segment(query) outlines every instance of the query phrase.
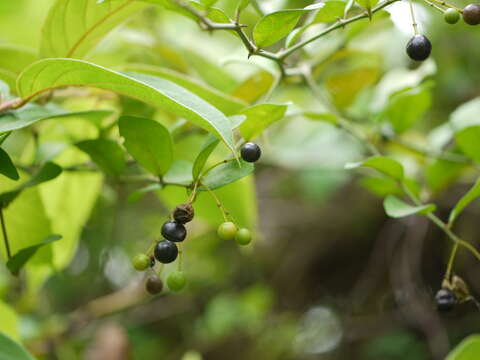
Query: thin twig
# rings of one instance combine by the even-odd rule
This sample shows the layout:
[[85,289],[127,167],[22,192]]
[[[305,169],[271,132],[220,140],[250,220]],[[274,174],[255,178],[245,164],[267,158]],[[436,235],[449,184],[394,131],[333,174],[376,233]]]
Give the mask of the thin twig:
[[0,219],[3,237],[4,238],[4,242],[7,255],[8,260],[9,259],[12,257],[10,248],[9,241],[7,233],[6,225],[3,212],[3,208],[0,207]]

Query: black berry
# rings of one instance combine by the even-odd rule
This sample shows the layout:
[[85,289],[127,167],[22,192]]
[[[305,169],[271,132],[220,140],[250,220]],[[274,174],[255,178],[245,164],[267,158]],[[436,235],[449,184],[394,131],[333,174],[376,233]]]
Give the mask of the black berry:
[[432,46],[430,42],[426,36],[422,35],[416,35],[411,38],[407,44],[406,49],[408,56],[412,59],[416,61],[421,61],[426,60],[429,56],[432,50]]
[[160,262],[165,264],[173,262],[177,258],[178,254],[178,249],[175,243],[172,242],[167,240],[163,240],[163,241],[158,242],[154,250],[155,258]]
[[184,240],[186,236],[186,229],[182,223],[175,221],[168,221],[163,224],[161,231],[162,236],[166,239],[170,241],[176,242],[180,242]]
[[480,24],[480,4],[468,4],[463,10],[463,18],[465,22],[466,23],[470,25],[476,25]]
[[440,289],[437,293],[435,297],[435,299],[438,311],[442,312],[446,312],[451,311],[454,307],[457,301],[457,299],[455,295],[452,291],[445,289]]
[[241,148],[241,156],[244,161],[249,162],[255,162],[259,159],[261,155],[261,151],[260,147],[256,144],[252,142],[246,142]]
[[148,277],[146,282],[145,287],[147,291],[148,292],[153,295],[161,292],[163,288],[163,283],[161,279],[156,275],[151,275],[153,276]]
[[184,204],[178,205],[175,209],[173,213],[174,220],[178,222],[179,223],[184,224],[189,222],[193,219],[194,215],[194,209],[191,203],[186,203]]
[[150,267],[152,267],[152,269],[155,265],[155,258],[152,254],[150,257]]

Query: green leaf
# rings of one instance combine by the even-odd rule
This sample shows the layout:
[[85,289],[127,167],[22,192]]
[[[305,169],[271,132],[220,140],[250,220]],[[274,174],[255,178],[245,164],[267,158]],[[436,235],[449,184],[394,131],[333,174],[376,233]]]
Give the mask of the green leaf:
[[463,104],[452,113],[450,117],[450,123],[454,131],[455,140],[463,153],[475,161],[480,163],[480,143],[477,138],[480,134],[480,121],[478,117],[478,114],[480,110],[480,98],[475,99]]
[[303,112],[302,115],[312,120],[321,121],[325,122],[330,123],[333,125],[337,125],[338,124],[338,120],[337,116],[331,113],[323,113],[307,112]]
[[46,19],[43,29],[40,48],[42,57],[71,57],[80,58],[85,56],[92,48],[96,46],[105,35],[131,15],[147,6],[139,1],[125,0],[108,1],[104,3],[98,4],[96,0],[77,0],[71,1],[57,0],[51,8]]
[[192,172],[193,179],[197,179],[200,175],[208,159],[219,143],[218,139],[210,135],[203,146],[196,158],[193,165]]
[[13,275],[17,275],[21,269],[36,252],[42,247],[56,241],[60,240],[63,236],[54,234],[47,237],[41,243],[24,248],[20,250],[10,258],[7,262],[7,266],[10,271]]
[[0,333],[0,360],[35,360],[22,346],[11,339],[2,333]]
[[137,99],[151,105],[156,106],[191,121],[197,125],[216,135],[224,141],[234,154],[235,149],[230,121],[222,112],[189,91],[167,80],[147,75],[135,74],[122,74],[85,61],[70,59],[46,59],[34,63],[23,72],[17,81],[18,93],[25,98],[32,98],[41,93],[52,89],[71,85],[78,86],[90,86],[114,91]]
[[29,104],[17,110],[0,114],[0,132],[4,132],[22,129],[31,125],[39,121],[57,118],[69,117],[74,118],[80,117],[92,122],[99,127],[103,119],[113,114],[114,112],[110,110],[95,110],[75,112],[69,112],[57,106],[42,106],[34,104]]
[[447,357],[446,360],[478,360],[480,352],[480,335],[476,334],[475,335],[471,335],[463,340],[460,344],[456,346],[454,350],[453,349]]
[[0,47],[0,80],[4,81],[12,88],[14,88],[16,78],[21,71],[36,60],[37,58],[34,51],[30,49],[17,46],[13,45],[3,44]]
[[275,77],[269,71],[262,70],[248,78],[233,91],[232,94],[235,97],[243,100],[250,104],[254,103],[270,90],[275,82]]
[[[19,333],[19,318],[17,314],[14,309],[6,303],[0,300],[0,314],[2,314],[2,320],[0,323],[0,332],[10,337],[16,341],[20,340]],[[1,353],[1,348],[0,351]]]
[[173,163],[170,169],[167,174],[163,177],[164,182],[176,183],[184,185],[188,185],[192,183],[193,180],[192,175],[192,171],[193,165],[191,162],[183,160],[177,160],[173,162]]
[[242,11],[250,4],[250,0],[237,0],[238,2],[237,8],[237,12],[241,12]]
[[59,176],[62,171],[61,167],[52,162],[46,162],[38,172],[27,181],[16,188],[10,191],[0,194],[0,206],[4,208],[8,206],[21,192],[30,187],[32,187],[51,180]]
[[402,90],[393,94],[390,98],[387,106],[383,114],[384,118],[390,122],[397,133],[401,133],[410,128],[420,119],[422,118],[431,105],[432,100],[431,91],[431,83],[427,83],[416,87]]
[[88,154],[92,160],[94,162],[104,171],[108,174],[115,176],[121,174],[124,170],[126,165],[124,152],[120,146],[115,141],[106,139],[96,139],[92,140],[86,140],[76,143],[76,146],[81,150]]
[[253,32],[253,36],[255,43],[258,47],[265,47],[273,44],[285,37],[294,29],[302,15],[309,10],[299,9],[295,9],[293,10],[281,10],[265,15],[255,26]]
[[288,107],[287,105],[263,104],[258,104],[239,112],[248,118],[240,125],[239,129],[241,134],[246,141],[254,138],[261,134],[264,130],[274,122],[283,118]]
[[413,206],[408,204],[401,200],[397,197],[393,195],[390,195],[385,198],[384,203],[384,208],[387,215],[393,218],[399,218],[415,214],[420,214],[425,215],[432,212],[436,210],[436,206],[433,204],[429,204],[418,206]]
[[332,1],[325,1],[324,4],[325,4],[317,13],[314,19],[313,23],[327,23],[336,21],[338,18],[342,18],[344,14],[345,6],[346,8],[346,3],[342,1],[330,0]]
[[150,192],[162,189],[162,187],[160,183],[153,183],[136,190],[131,193],[128,197],[128,202],[133,203],[139,201],[143,196],[149,192]]
[[145,73],[171,81],[190,91],[214,106],[227,115],[230,115],[236,113],[248,105],[246,103],[229,95],[227,95],[195,79],[189,77],[181,73],[165,68],[146,65],[129,65],[124,68],[128,71],[132,71],[138,73]]
[[[254,171],[254,165],[250,163],[245,162],[241,159],[240,164],[235,160],[231,160],[226,163],[218,166],[214,168],[202,177],[201,182],[211,190],[219,188],[234,182],[250,174]],[[204,188],[200,187],[199,190],[205,190]]]
[[0,150],[0,174],[2,174],[7,177],[13,180],[17,180],[19,179],[19,175],[17,170],[9,156],[1,147]]
[[449,222],[450,224],[454,222],[455,220],[460,214],[469,204],[480,196],[480,178],[479,178],[468,192],[460,199],[452,210],[449,216]]
[[371,17],[371,8],[375,6],[378,2],[380,0],[356,0],[358,4],[359,4],[367,9],[370,19]]
[[125,140],[124,144],[128,151],[135,159],[142,166],[154,175],[164,175],[169,169],[173,160],[173,144],[171,136],[168,130],[163,125],[156,121],[144,118],[129,116],[122,116],[119,120],[119,128],[120,134]]
[[367,167],[372,168],[394,179],[398,180],[402,180],[404,176],[404,172],[403,167],[399,162],[391,158],[382,156],[375,156],[369,158],[362,162],[354,163],[350,163],[345,165],[345,169],[351,169],[361,167]]

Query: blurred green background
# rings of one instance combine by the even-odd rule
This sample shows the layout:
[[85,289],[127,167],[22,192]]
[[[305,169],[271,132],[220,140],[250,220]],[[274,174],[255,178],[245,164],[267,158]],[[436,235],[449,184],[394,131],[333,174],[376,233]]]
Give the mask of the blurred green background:
[[[91,190],[91,213],[84,225],[80,215],[81,237],[70,265],[40,277],[37,287],[28,287],[24,277],[14,279],[0,266],[1,324],[41,359],[112,359],[252,360],[295,359],[354,360],[440,359],[463,338],[479,329],[480,316],[472,304],[463,305],[446,317],[437,314],[431,298],[440,285],[450,244],[444,235],[422,218],[388,219],[384,214],[375,177],[362,178],[342,168],[346,162],[362,159],[364,148],[331,125],[295,115],[295,109],[318,111],[323,110],[300,80],[291,79],[272,94],[271,102],[293,104],[288,117],[272,127],[261,140],[265,154],[254,175],[217,191],[218,196],[239,222],[255,231],[254,244],[244,249],[216,238],[215,228],[223,220],[213,201],[204,193],[195,205],[196,219],[188,225],[189,237],[185,244],[184,266],[189,282],[184,292],[143,298],[135,288],[144,276],[133,271],[129,258],[148,246],[175,205],[188,197],[183,189],[168,188],[158,194],[150,193],[135,203],[128,200],[135,186],[98,178],[56,196],[76,198],[68,214],[83,206],[85,185]],[[392,91],[431,79],[431,105],[407,137],[418,144],[428,144],[424,134],[447,121],[450,113],[461,104],[479,95],[480,72],[478,68],[480,53],[478,28],[446,24],[436,11],[416,3],[422,31],[428,35],[433,45],[433,57],[419,67],[409,62],[403,51],[411,32],[406,3],[390,6],[391,18],[387,13],[337,31],[308,47],[302,57],[320,64],[314,75],[331,93],[336,104],[360,125],[372,122]],[[248,78],[259,81],[242,95],[255,102],[263,81],[271,81],[272,64],[262,58],[248,61],[240,41],[229,33],[203,33],[193,21],[159,7],[147,7],[111,33],[86,59],[113,68],[139,63],[157,65],[186,73],[224,92],[234,92]],[[0,43],[37,49],[43,21],[53,0],[4,0],[0,2]],[[434,192],[440,215],[445,216],[473,178],[468,174],[452,187],[447,181]],[[87,126],[52,120],[42,125],[42,136],[51,141],[89,132]],[[203,142],[204,134],[192,132],[176,141],[176,159],[192,160]],[[480,291],[479,268],[470,256],[461,253],[456,266],[475,294]],[[475,241],[479,208],[472,207],[458,223],[459,233]],[[121,97],[116,104],[124,113],[163,116],[149,106]],[[429,164],[393,144],[390,150],[404,157],[411,173],[417,173]],[[29,148],[28,134],[20,132],[8,142],[9,149],[19,156]],[[264,1],[259,3],[266,10],[307,6],[309,1]],[[87,97],[68,98],[63,101],[73,108],[86,108],[93,102]],[[259,18],[251,6],[241,18],[251,28]],[[236,1],[222,0],[215,4],[232,16]],[[62,184],[57,181],[42,188],[45,193]],[[105,95],[104,103],[111,106],[112,100]],[[9,313],[14,308],[18,316]]]

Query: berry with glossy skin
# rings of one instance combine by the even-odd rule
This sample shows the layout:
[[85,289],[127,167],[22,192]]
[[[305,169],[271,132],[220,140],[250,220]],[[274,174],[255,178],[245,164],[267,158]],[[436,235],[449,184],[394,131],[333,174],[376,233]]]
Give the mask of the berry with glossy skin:
[[252,142],[246,142],[241,148],[241,156],[244,161],[249,162],[255,162],[259,159],[261,155],[261,151],[260,147],[256,144]]
[[450,8],[446,10],[444,14],[444,20],[449,24],[454,24],[458,22],[460,18],[460,13],[456,10],[452,8]]
[[435,297],[436,304],[437,306],[437,310],[441,312],[446,312],[451,311],[454,307],[457,301],[457,299],[455,295],[452,291],[445,289],[440,289],[437,293]]
[[145,286],[147,292],[153,295],[157,294],[161,292],[163,288],[163,283],[161,279],[156,275],[152,275],[147,278],[147,280]]
[[235,236],[235,238],[236,242],[240,245],[247,245],[251,242],[252,238],[250,230],[249,230],[245,228],[242,228],[238,230]]
[[158,242],[154,250],[155,258],[160,262],[164,264],[174,262],[178,255],[178,249],[175,243],[172,242],[167,240],[163,240],[163,241]]
[[132,260],[133,267],[137,270],[139,271],[143,271],[147,269],[150,265],[150,257],[145,254],[137,254]]
[[422,35],[416,35],[411,38],[407,44],[406,49],[408,56],[413,60],[418,61],[422,61],[426,60],[429,56],[431,52],[432,46],[429,40],[426,36]]
[[465,22],[466,23],[470,25],[476,25],[480,24],[480,4],[468,4],[463,10],[463,18]]
[[176,292],[183,290],[185,288],[187,281],[185,274],[181,271],[173,271],[168,275],[167,280],[167,284],[169,289]]
[[232,222],[224,222],[218,227],[217,232],[218,235],[220,239],[225,240],[233,240],[235,237],[237,233],[237,229],[236,225]]
[[184,224],[189,222],[193,219],[194,215],[194,209],[191,203],[184,203],[186,204],[181,204],[176,207],[173,213],[173,219],[179,223]]
[[170,241],[177,242],[182,242],[185,238],[187,233],[184,225],[176,221],[168,221],[163,224],[161,231],[162,236],[166,239]]

